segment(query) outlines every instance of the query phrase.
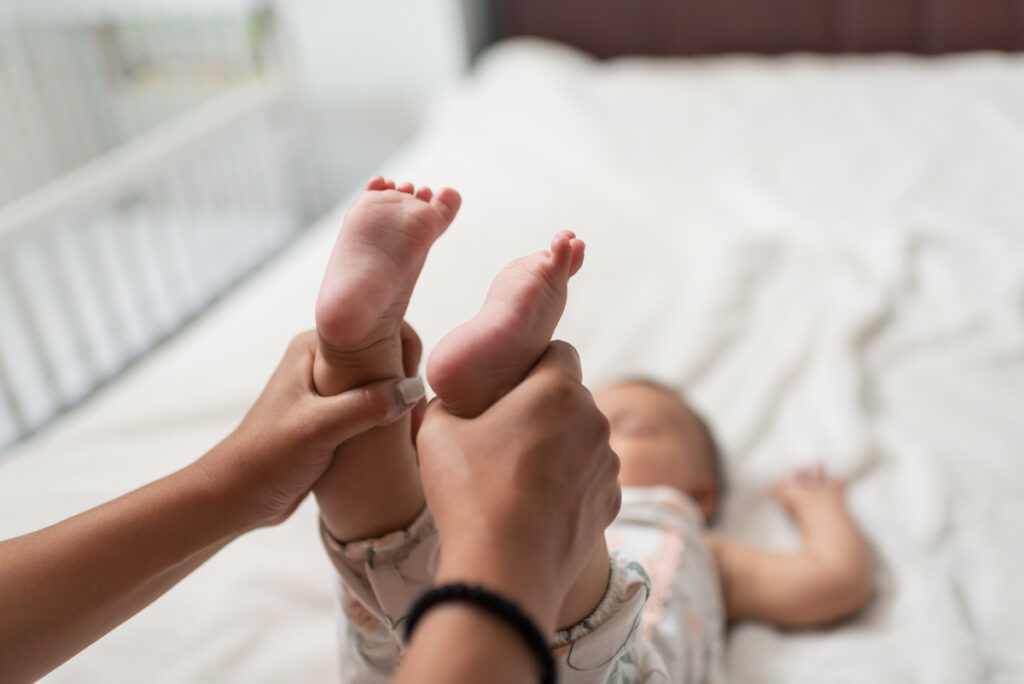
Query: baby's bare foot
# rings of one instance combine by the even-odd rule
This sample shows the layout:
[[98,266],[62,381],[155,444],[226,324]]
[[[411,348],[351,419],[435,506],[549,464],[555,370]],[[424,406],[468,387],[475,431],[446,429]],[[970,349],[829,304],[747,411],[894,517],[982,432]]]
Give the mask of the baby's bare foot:
[[773,488],[775,495],[791,514],[798,517],[809,509],[821,506],[844,506],[844,496],[845,482],[829,476],[825,471],[822,464],[798,469],[788,477],[776,483]]
[[395,184],[378,176],[372,179],[346,216],[331,255],[316,305],[316,319],[319,344],[314,366],[314,385],[321,394],[333,394],[401,370],[401,349],[399,331],[411,293],[430,247],[455,217],[461,202],[458,192],[445,188],[434,196],[429,188],[414,189],[410,183]]
[[582,266],[584,245],[571,231],[561,231],[552,240],[550,251],[541,252],[516,260],[500,272],[491,286],[482,309],[474,318],[453,330],[435,348],[427,363],[428,380],[448,410],[456,415],[471,417],[478,415],[503,396],[523,379],[546,349],[566,303],[568,279]]

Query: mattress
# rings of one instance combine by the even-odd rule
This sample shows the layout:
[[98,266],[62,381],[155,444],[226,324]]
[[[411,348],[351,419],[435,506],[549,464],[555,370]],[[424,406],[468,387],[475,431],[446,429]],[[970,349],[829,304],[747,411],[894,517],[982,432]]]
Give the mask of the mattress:
[[[899,56],[592,60],[566,47],[518,40],[491,50],[469,77],[444,96],[417,138],[382,170],[394,179],[457,187],[465,198],[460,216],[431,252],[408,312],[428,348],[476,311],[495,272],[516,256],[544,248],[555,230],[573,228],[588,244],[585,265],[571,283],[569,305],[556,335],[578,346],[588,383],[634,374],[652,375],[683,389],[708,417],[723,446],[729,483],[720,533],[781,550],[800,543],[794,527],[768,493],[770,484],[793,468],[816,461],[849,480],[849,503],[875,551],[878,590],[870,606],[846,623],[815,631],[783,631],[757,624],[736,625],[728,636],[727,669],[734,682],[1008,682],[1024,680],[1024,554],[1019,543],[1024,514],[1024,57],[988,54],[933,58]],[[311,326],[315,291],[348,198],[285,253],[96,397],[0,460],[0,537],[22,533],[61,519],[185,465],[232,429],[257,394],[293,333]],[[147,609],[48,677],[47,682],[236,682],[337,681],[333,576],[316,538],[315,505],[307,501],[286,524],[241,538]]]

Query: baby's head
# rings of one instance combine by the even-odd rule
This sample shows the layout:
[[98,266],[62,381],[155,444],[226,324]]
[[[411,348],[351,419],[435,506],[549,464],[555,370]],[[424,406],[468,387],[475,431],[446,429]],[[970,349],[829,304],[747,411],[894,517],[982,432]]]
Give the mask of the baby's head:
[[594,393],[596,403],[608,419],[611,427],[611,446],[621,459],[620,479],[625,486],[646,486],[665,485],[674,487],[688,495],[698,504],[708,522],[714,521],[724,489],[723,472],[719,450],[711,431],[705,422],[676,391],[659,383],[644,379],[631,379],[604,386]]

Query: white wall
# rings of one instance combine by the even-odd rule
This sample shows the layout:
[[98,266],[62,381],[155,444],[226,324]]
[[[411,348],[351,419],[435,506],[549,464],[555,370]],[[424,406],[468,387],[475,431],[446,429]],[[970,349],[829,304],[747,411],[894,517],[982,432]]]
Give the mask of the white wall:
[[312,134],[317,137],[317,167],[341,193],[375,170],[376,166],[412,134],[436,95],[461,75],[468,61],[468,44],[465,34],[461,0],[390,0],[383,3],[363,0],[283,0],[276,5],[295,44],[294,51],[308,103]]
[[364,0],[287,0],[277,5],[297,41],[297,49],[305,82],[313,96],[326,99],[366,95],[371,96],[399,93],[414,99],[424,98],[459,74],[465,66],[467,51],[459,0],[392,0],[385,2],[368,2]]

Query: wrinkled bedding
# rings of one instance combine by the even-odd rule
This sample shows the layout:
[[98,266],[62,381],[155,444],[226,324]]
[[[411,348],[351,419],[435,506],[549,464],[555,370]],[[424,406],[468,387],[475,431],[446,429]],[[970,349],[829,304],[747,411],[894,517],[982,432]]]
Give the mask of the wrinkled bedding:
[[[729,636],[726,667],[735,682],[1016,682],[1024,680],[1024,370],[1024,57],[988,54],[953,57],[742,57],[684,61],[631,58],[600,64],[564,47],[522,40],[498,47],[439,105],[420,135],[383,170],[397,179],[457,187],[465,198],[460,217],[431,253],[407,315],[428,348],[477,309],[494,272],[517,255],[544,248],[555,230],[571,227],[588,243],[585,266],[571,283],[569,304],[557,335],[579,347],[588,383],[631,374],[651,375],[684,389],[713,425],[726,455],[730,484],[721,533],[779,549],[799,543],[794,528],[768,492],[774,479],[815,460],[849,480],[849,503],[876,550],[878,593],[869,609],[841,626],[809,632],[786,632],[754,624],[735,626]],[[253,400],[294,332],[311,326],[315,294],[338,223],[349,198],[264,270],[93,400],[0,460],[0,536],[18,534],[58,520],[184,465],[230,431]],[[287,524],[242,538],[148,609],[47,678],[49,682],[264,682],[337,680],[332,574],[316,539],[315,507],[308,501]]]

